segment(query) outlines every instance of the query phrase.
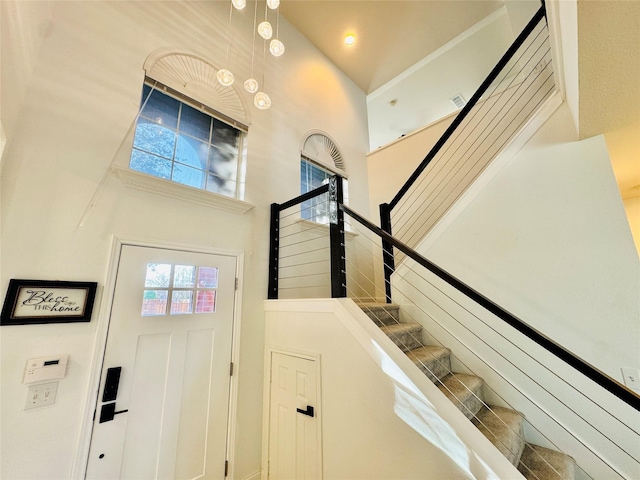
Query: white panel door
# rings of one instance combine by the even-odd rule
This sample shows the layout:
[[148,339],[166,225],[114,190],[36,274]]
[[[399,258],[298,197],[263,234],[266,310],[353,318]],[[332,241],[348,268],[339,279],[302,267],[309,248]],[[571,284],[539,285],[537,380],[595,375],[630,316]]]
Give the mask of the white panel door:
[[[220,479],[225,477],[229,404],[230,368],[235,296],[236,257],[127,245],[123,245],[119,262],[100,387],[87,468],[87,479]],[[112,380],[119,375],[119,382]]]
[[269,439],[269,480],[309,480],[321,478],[320,450],[319,436],[320,432],[318,402],[317,368],[316,361],[295,356],[273,352],[271,364]]

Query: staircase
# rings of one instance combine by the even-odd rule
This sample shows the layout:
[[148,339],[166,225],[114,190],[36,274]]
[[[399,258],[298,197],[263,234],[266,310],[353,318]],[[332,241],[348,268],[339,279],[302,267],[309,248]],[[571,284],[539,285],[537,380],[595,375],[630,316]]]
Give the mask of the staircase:
[[511,409],[486,404],[483,392],[484,381],[479,377],[468,374],[451,372],[450,350],[441,346],[425,345],[422,340],[422,325],[415,323],[401,323],[399,317],[399,306],[391,304],[359,303],[360,307],[416,365],[458,408],[521,473],[525,478],[535,480],[573,480],[575,476],[576,463],[570,456],[526,442],[524,431],[524,417],[521,413]]

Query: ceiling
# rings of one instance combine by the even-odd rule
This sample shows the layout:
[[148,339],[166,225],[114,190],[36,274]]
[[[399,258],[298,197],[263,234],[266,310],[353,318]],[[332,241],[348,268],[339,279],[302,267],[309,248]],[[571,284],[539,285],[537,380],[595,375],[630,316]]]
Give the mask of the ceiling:
[[[360,89],[369,94],[435,51],[504,5],[504,0],[417,0],[413,1],[397,0],[281,0],[280,13],[351,79]],[[357,36],[353,46],[344,46],[343,39],[348,32]]]
[[[513,32],[518,33],[526,17],[530,18],[532,1],[539,8],[539,0],[281,0],[280,10],[286,19],[347,75],[368,97],[368,109],[375,114],[375,96],[389,104],[389,98],[398,96],[388,92],[386,86],[408,69],[443,47],[506,5]],[[623,198],[640,197],[640,141],[640,57],[638,45],[640,30],[640,1],[602,1],[576,0],[578,10],[580,98],[579,134],[581,139],[603,133],[608,145],[613,166]],[[393,125],[389,109],[385,114],[380,104],[380,119],[370,118],[371,149],[375,149],[389,140],[374,133],[376,128],[392,132],[392,139],[425,125],[422,118],[414,125]],[[356,43],[350,47],[343,45],[343,38],[348,33],[356,34]],[[404,119],[418,116],[402,111]],[[411,99],[412,92],[406,91],[401,94]]]
[[[367,96],[370,150],[376,149],[449,115],[458,109],[450,100],[458,95],[468,100],[540,5],[537,0],[282,0],[280,6],[282,15],[350,78]],[[356,43],[351,46],[344,45],[343,38],[349,33],[356,35]]]

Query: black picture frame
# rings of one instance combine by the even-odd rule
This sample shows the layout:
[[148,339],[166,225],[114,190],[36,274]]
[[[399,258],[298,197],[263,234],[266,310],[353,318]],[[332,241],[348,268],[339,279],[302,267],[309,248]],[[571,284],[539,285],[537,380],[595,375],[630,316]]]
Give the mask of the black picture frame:
[[10,279],[0,318],[0,325],[19,325],[82,322],[90,322],[98,282],[53,281],[18,279]]

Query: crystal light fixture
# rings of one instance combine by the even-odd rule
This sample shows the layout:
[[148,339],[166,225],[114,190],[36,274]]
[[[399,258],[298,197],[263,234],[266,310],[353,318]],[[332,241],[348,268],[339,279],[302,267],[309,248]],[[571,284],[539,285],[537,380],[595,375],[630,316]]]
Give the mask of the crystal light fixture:
[[234,82],[234,76],[230,70],[226,69],[221,69],[217,72],[216,77],[219,83],[224,86],[229,86],[233,84]]
[[265,20],[258,25],[258,32],[260,36],[266,40],[270,39],[271,38],[273,34],[273,30],[271,24],[267,21]]
[[254,78],[249,78],[244,82],[244,86],[246,90],[250,93],[254,93],[257,92],[259,85],[258,86],[258,81]]
[[254,105],[259,109],[264,110],[268,109],[271,105],[271,100],[269,96],[265,93],[263,92],[259,92],[255,95],[254,100]]
[[258,81],[253,77],[254,71],[255,47],[256,32],[257,18],[257,12],[258,2],[259,1],[255,0],[254,11],[253,33],[252,40],[252,46],[251,69],[251,77],[244,82],[244,87],[247,92],[252,93],[257,93],[259,86]]
[[285,49],[284,45],[281,41],[277,39],[272,39],[274,40],[271,40],[269,49],[272,55],[276,57],[280,56],[284,53]]
[[279,39],[279,12],[277,12],[276,21],[276,35],[275,39],[271,40],[269,48],[270,52],[273,56],[278,57],[282,55],[285,51],[285,47],[283,43]]
[[[234,83],[234,77],[232,73],[228,69],[224,68],[217,71],[216,77],[219,83],[223,86],[228,87]],[[245,1],[246,5],[246,0],[232,0],[229,13],[229,19],[227,31],[227,37],[226,64],[227,66],[229,63],[229,55],[231,39],[231,20],[234,7],[237,1]]]
[[[254,11],[253,36],[252,42],[251,71],[250,77],[243,82],[244,89],[254,96],[254,106],[262,111],[270,108],[272,103],[269,95],[263,91],[265,82],[266,57],[267,43],[271,54],[277,58],[285,53],[285,47],[282,41],[278,38],[279,16],[278,8],[281,0],[266,0],[264,6],[264,20],[258,24],[257,12],[258,8],[258,0],[254,0],[255,4]],[[247,0],[231,0],[227,32],[226,67],[229,63],[231,44],[231,28],[232,14],[234,10],[243,10],[247,5]],[[254,76],[254,66],[257,34],[263,39],[262,78],[260,84]],[[228,87],[234,84],[234,74],[227,68],[220,68],[216,74],[216,78],[220,85]],[[275,27],[269,22],[270,10],[275,11],[276,19]]]

